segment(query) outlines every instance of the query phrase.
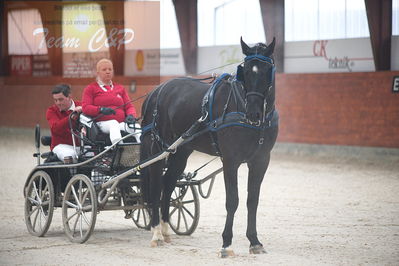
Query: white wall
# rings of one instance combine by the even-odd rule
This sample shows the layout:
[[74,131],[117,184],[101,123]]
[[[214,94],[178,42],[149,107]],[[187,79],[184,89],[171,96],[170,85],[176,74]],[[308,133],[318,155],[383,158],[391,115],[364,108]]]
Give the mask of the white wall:
[[356,39],[326,40],[294,42],[286,42],[285,45],[284,69],[286,73],[309,73],[332,72],[354,72],[375,71],[375,69],[370,40],[369,38],[360,38]]
[[[285,52],[284,65],[285,73],[318,73],[341,72],[362,72],[375,71],[370,40],[369,38],[359,38],[355,39],[348,39],[319,41],[286,42],[284,46]],[[159,63],[150,51],[144,50],[144,70],[138,71],[136,66],[135,57],[136,50],[130,50],[126,51],[125,64],[125,75],[153,75],[159,73],[155,65],[160,63],[160,74],[163,75],[185,75],[184,64],[181,49],[162,49]],[[219,46],[199,47],[198,52],[198,74],[206,75],[235,72],[238,64],[243,60],[244,56],[239,45],[232,45],[230,46]],[[392,70],[399,70],[399,36],[393,36],[392,41],[391,62]]]

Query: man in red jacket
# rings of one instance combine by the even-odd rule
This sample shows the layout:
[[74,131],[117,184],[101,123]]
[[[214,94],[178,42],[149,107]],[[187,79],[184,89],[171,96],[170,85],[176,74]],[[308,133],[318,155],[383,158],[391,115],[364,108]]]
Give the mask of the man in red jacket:
[[[65,157],[72,156],[74,162],[78,161],[77,160],[77,156],[79,153],[79,149],[73,147],[73,142],[69,124],[69,115],[74,111],[80,113],[82,110],[81,103],[72,99],[70,95],[71,93],[71,89],[69,85],[65,84],[60,84],[53,87],[52,94],[55,104],[47,109],[46,117],[50,127],[51,133],[51,144],[50,148],[57,156],[63,162]],[[77,140],[75,144],[80,144]],[[73,119],[77,119],[77,115],[76,117]]]
[[[136,124],[136,112],[135,108],[132,104],[128,94],[123,86],[112,81],[113,75],[113,65],[111,61],[107,59],[101,59],[97,64],[97,77],[96,81],[88,85],[83,92],[82,103],[83,113],[92,117],[96,117],[101,114],[104,115],[96,119],[98,127],[105,133],[110,134],[110,139],[113,144],[117,142],[122,138],[120,130],[130,133],[134,133],[136,128],[140,128],[140,124]],[[137,142],[139,142],[140,134],[137,132],[135,136]]]

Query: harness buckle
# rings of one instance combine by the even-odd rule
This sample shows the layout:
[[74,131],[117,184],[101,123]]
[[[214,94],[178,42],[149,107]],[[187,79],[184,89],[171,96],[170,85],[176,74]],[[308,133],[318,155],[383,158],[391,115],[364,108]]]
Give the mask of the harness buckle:
[[259,145],[262,145],[264,143],[264,139],[262,136],[259,140]]
[[206,111],[204,115],[197,121],[202,122],[206,120],[208,116],[208,112]]

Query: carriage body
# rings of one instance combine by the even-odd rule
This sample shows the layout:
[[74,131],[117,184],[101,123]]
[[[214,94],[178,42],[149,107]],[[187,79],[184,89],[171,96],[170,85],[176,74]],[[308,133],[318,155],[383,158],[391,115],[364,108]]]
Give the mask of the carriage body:
[[[45,146],[50,145],[52,137],[46,136],[40,137],[40,127],[36,126],[35,143],[37,151],[33,156],[38,158],[38,163],[30,173],[24,185],[25,209],[25,221],[29,232],[36,236],[44,236],[50,227],[54,209],[61,208],[65,233],[72,242],[83,243],[88,240],[95,227],[96,216],[99,211],[114,210],[123,210],[125,219],[132,219],[136,226],[143,229],[149,230],[151,217],[147,203],[145,203],[141,187],[140,170],[131,171],[140,164],[140,143],[135,142],[134,133],[126,134],[119,142],[112,145],[107,142],[108,136],[102,135],[87,141],[84,137],[81,144],[82,150],[77,162],[67,164],[59,160],[52,152],[40,153],[40,142]],[[171,210],[179,220],[170,226],[176,234],[189,235],[195,231],[199,218],[199,199],[196,187],[200,183],[194,180],[186,181],[182,180],[176,190],[172,200]],[[186,210],[193,214],[188,224],[183,225],[180,221],[180,212]],[[80,133],[83,127],[86,134],[90,135],[90,128],[84,122],[77,128]],[[105,185],[116,178],[120,178],[110,185]],[[181,202],[189,199],[187,204]],[[45,162],[39,161],[41,157]]]

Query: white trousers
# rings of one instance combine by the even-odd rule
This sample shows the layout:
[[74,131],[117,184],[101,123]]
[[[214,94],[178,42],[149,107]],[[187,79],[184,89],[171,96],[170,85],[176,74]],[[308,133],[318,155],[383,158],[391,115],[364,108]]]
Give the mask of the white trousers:
[[[68,156],[72,156],[73,160],[74,163],[78,162],[77,161],[76,155],[80,155],[80,151],[79,147],[74,148],[72,145],[64,144],[59,144],[52,149],[53,153],[55,153],[60,161],[64,162],[64,158]],[[75,152],[76,150],[76,154]]]
[[[114,120],[109,120],[107,121],[103,121],[97,122],[97,124],[102,132],[107,133],[105,134],[110,134],[110,139],[112,144],[113,144],[117,142],[122,138],[121,131],[125,131],[129,133],[135,133],[135,129],[128,127],[128,125],[124,122],[119,123],[118,121]],[[138,134],[133,135],[138,143],[140,143],[140,139],[141,133],[136,133]],[[135,125],[136,129],[140,129],[140,125],[136,123]]]

